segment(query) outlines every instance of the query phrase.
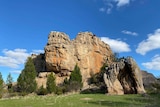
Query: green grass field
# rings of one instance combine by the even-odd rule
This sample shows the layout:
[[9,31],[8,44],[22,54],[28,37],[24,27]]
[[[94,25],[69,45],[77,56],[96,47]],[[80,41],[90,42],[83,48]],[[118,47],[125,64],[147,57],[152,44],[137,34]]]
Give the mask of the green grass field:
[[0,107],[160,107],[160,95],[152,95],[145,97],[144,97],[141,95],[132,95],[114,96],[109,96],[102,94],[72,94],[70,95],[63,95],[57,96],[53,95],[49,96],[30,96],[20,97],[16,97],[9,99],[0,99]]

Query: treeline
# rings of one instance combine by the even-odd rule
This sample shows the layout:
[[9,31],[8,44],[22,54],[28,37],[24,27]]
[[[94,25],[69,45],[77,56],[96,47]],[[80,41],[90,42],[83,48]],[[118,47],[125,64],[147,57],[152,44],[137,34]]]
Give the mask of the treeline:
[[13,80],[13,79],[10,73],[9,73],[7,77],[6,84],[4,81],[2,77],[1,71],[0,74],[0,98],[2,98],[4,91],[5,86],[6,88],[9,93],[13,92],[13,86],[12,88]]
[[[32,93],[37,93],[35,94],[40,95],[53,94],[51,93],[57,94],[61,94],[72,91],[77,91],[81,89],[82,85],[82,76],[80,70],[80,69],[77,64],[75,65],[74,69],[71,73],[70,78],[66,78],[61,86],[56,86],[55,79],[55,75],[52,71],[48,76],[47,74],[47,78],[46,87],[43,86],[43,85],[39,87],[37,85],[36,78],[38,74],[37,74],[33,61],[31,57],[29,57],[26,62],[25,65],[24,69],[22,71],[17,80],[17,84],[13,86],[13,80],[11,74],[9,74],[7,78],[6,85],[4,82],[1,73],[0,74],[0,98],[2,98],[4,94],[4,90],[6,94],[7,93],[8,93],[8,97],[10,97],[20,95],[24,96],[25,95]],[[7,92],[6,90],[6,89],[6,88],[3,87],[7,87]]]

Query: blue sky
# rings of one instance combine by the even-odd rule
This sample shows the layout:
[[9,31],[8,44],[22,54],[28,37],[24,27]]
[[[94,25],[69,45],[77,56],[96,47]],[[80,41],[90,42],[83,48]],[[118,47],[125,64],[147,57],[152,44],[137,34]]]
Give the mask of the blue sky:
[[156,76],[160,76],[160,11],[160,0],[0,0],[0,71],[2,74],[5,81],[7,74],[11,73],[15,82],[21,70],[24,68],[25,59],[32,53],[38,53],[43,52],[44,46],[46,45],[49,32],[52,31],[59,31],[64,32],[69,35],[71,39],[75,38],[79,31],[88,31],[92,32],[98,36],[102,40],[109,44],[114,52],[118,52],[120,56],[132,56],[136,61],[140,68],[154,74]]

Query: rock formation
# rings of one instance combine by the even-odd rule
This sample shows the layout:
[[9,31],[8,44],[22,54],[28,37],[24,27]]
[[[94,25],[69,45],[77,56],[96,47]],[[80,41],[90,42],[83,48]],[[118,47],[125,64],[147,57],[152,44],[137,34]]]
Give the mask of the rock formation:
[[[75,40],[70,40],[68,36],[64,33],[60,32],[54,32],[52,31],[49,35],[47,44],[45,47],[45,62],[46,66],[45,67],[45,71],[49,72],[53,71],[55,73],[56,77],[56,82],[57,84],[61,84],[65,78],[69,76],[77,63],[80,68],[82,76],[83,84],[83,85],[85,88],[88,84],[88,79],[90,78],[91,74],[94,74],[100,72],[100,69],[107,59],[110,61],[110,57],[112,54],[112,52],[109,46],[103,42],[93,34],[90,32],[84,32],[78,33],[77,38],[76,36]],[[38,74],[41,74],[42,73],[39,71],[37,71],[41,73]],[[42,63],[44,62],[42,61],[41,61]]]
[[147,72],[148,71],[141,71],[142,73],[142,78],[145,90],[146,89],[152,89],[153,88],[152,84],[157,83],[159,83],[160,84],[156,77],[152,74]]
[[142,75],[140,70],[135,61],[130,57],[125,58],[120,59],[120,61],[116,62],[114,62],[107,67],[104,69],[106,69],[104,75],[104,81],[106,85],[107,89],[107,93],[112,95],[116,94],[120,95],[125,94],[130,94],[145,93],[144,87],[143,86]]
[[75,65],[78,64],[78,67],[79,65],[82,76],[83,88],[86,89],[89,83],[88,81],[92,75],[100,72],[100,68],[104,65],[103,64],[107,62],[109,66],[107,68],[106,66],[106,71],[104,74],[104,80],[106,84],[107,88],[107,92],[110,94],[119,94],[144,93],[145,91],[143,87],[143,84],[140,70],[135,61],[131,58],[121,59],[120,62],[113,62],[112,59],[113,54],[111,50],[109,45],[101,41],[100,39],[90,32],[80,32],[74,40],[70,40],[68,35],[65,34],[65,33],[53,31],[49,34],[47,46],[46,44],[45,48],[45,53],[37,56],[32,55],[38,75],[36,79],[39,86],[43,85],[44,87],[46,86],[47,76],[50,72],[54,72],[54,74],[56,77],[56,84],[58,85],[62,84],[65,78],[69,78],[70,75],[73,70]]

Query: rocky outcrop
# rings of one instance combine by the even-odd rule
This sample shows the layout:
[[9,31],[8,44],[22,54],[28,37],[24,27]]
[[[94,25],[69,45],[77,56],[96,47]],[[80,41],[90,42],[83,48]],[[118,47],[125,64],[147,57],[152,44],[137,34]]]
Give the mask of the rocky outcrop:
[[32,54],[31,57],[32,58],[37,72],[39,73],[46,70],[45,57],[45,55],[43,54],[36,55],[38,54]]
[[125,94],[140,93],[144,93],[145,91],[143,87],[141,72],[135,61],[130,57],[126,58],[122,58],[121,60],[117,62],[113,62],[113,54],[108,44],[107,44],[103,42],[91,32],[80,32],[74,40],[70,40],[69,36],[64,33],[61,32],[51,31],[48,37],[48,42],[46,46],[45,47],[45,53],[37,56],[35,55],[31,55],[34,60],[35,66],[38,73],[36,80],[39,86],[43,85],[45,88],[45,84],[47,80],[47,76],[53,71],[56,78],[56,84],[58,85],[62,84],[65,78],[69,78],[71,73],[77,63],[80,68],[81,74],[82,74],[82,78],[83,88],[86,89],[89,83],[88,80],[90,79],[91,75],[96,74],[100,72],[100,68],[107,62],[108,63],[108,67],[106,67],[104,75],[102,79],[104,78],[104,81],[106,85],[108,94]]
[[104,81],[106,85],[107,89],[107,93],[112,95],[116,94],[120,95],[125,94],[130,94],[145,93],[144,87],[143,86],[142,75],[140,70],[135,61],[130,57],[125,58],[120,59],[120,61],[116,62],[114,62],[106,67],[105,70],[104,77]]
[[153,74],[149,73],[146,71],[140,71],[142,72],[142,76],[144,87],[145,89],[149,89],[153,88],[152,84],[157,83],[159,83],[157,79]]
[[68,35],[64,34],[66,33],[58,32],[54,32],[52,31],[49,35],[47,44],[45,47],[45,55],[46,71],[53,71],[56,75],[56,80],[58,84],[62,83],[64,79],[65,78],[70,75],[70,74],[73,70],[75,65],[76,65],[77,63],[80,68],[82,76],[83,84],[85,86],[87,86],[88,82],[87,82],[90,77],[91,74],[94,74],[99,72],[101,67],[105,62],[107,58],[109,62],[110,61],[110,57],[112,54],[112,52],[109,46],[103,42],[93,34],[90,32],[84,32],[78,33],[77,38],[76,36],[75,40],[70,40]]

